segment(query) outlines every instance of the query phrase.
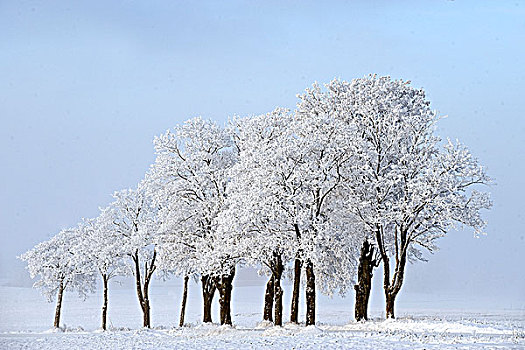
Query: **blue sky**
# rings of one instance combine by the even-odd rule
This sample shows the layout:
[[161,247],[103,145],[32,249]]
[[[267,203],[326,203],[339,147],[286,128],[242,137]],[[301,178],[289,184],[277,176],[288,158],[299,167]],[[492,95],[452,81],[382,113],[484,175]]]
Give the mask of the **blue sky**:
[[408,266],[406,292],[477,294],[501,300],[501,306],[524,307],[525,283],[520,261],[525,251],[524,187],[521,181],[525,172],[525,120],[522,106],[525,90],[525,2],[517,1],[330,1],[314,2],[292,1],[226,1],[222,2],[158,1],[92,1],[83,3],[52,1],[1,1],[0,6],[0,163],[2,168],[0,186],[0,275],[15,281],[23,266],[13,258],[63,228],[97,214],[97,207],[108,204],[112,191],[136,185],[153,159],[152,137],[188,118],[199,115],[223,121],[233,115],[260,114],[279,106],[294,108],[297,94],[316,81],[326,82],[336,77],[347,80],[373,73],[411,80],[414,86],[425,88],[434,108],[449,116],[439,125],[440,136],[461,139],[485,165],[498,184],[492,188],[494,208],[487,216],[487,236],[475,240],[471,231],[452,232],[440,242],[442,249],[426,263]]

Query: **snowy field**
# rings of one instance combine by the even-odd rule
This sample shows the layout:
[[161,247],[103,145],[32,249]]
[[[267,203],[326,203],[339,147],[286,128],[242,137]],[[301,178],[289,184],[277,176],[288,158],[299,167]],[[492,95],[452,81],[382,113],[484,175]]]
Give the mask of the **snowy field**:
[[[133,289],[128,286],[119,286],[114,284],[110,287],[109,318],[110,331],[104,332],[99,331],[101,297],[99,292],[83,302],[73,294],[65,295],[61,324],[66,327],[60,331],[50,330],[54,314],[54,303],[47,303],[39,293],[31,288],[11,287],[0,287],[0,298],[2,314],[0,322],[0,349],[175,349],[235,349],[268,348],[304,349],[315,348],[394,349],[525,349],[525,312],[524,307],[504,310],[478,311],[455,308],[454,302],[442,300],[443,310],[416,308],[408,302],[399,301],[397,320],[383,320],[381,309],[372,307],[372,321],[364,323],[353,322],[352,300],[348,298],[318,296],[317,327],[307,327],[288,324],[281,328],[269,326],[260,323],[262,317],[263,285],[246,285],[236,286],[232,302],[234,328],[215,325],[204,325],[200,323],[201,296],[198,287],[194,282],[190,287],[186,317],[188,325],[182,328],[177,327],[181,291],[180,284],[156,282],[151,288],[152,317],[153,329],[141,329],[141,315]],[[284,320],[289,319],[290,286],[285,286],[285,305]],[[218,306],[214,305],[214,320],[218,320]],[[413,304],[425,307],[423,300],[416,300]],[[304,321],[304,307],[300,316]]]

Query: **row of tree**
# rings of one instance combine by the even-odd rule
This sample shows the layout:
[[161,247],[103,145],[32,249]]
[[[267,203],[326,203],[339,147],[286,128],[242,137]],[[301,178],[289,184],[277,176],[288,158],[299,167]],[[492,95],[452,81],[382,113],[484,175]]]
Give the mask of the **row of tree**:
[[355,316],[357,320],[366,319],[373,270],[382,263],[387,318],[394,318],[394,303],[403,283],[407,261],[424,260],[422,250],[435,251],[435,242],[458,224],[472,227],[478,235],[484,226],[480,211],[491,207],[489,195],[471,188],[479,184],[489,184],[491,180],[469,151],[461,143],[443,142],[435,135],[435,126],[439,119],[422,90],[412,88],[408,82],[373,75],[348,82],[335,80],[322,87],[315,84],[301,95],[295,111],[279,108],[265,115],[232,118],[225,128],[212,121],[194,118],[155,138],[156,159],[137,188],[115,192],[112,201],[95,219],[85,219],[76,227],[65,230],[20,256],[27,263],[31,276],[41,277],[35,284],[50,298],[58,294],[54,327],[59,326],[62,295],[65,290],[76,290],[83,296],[94,289],[96,274],[100,275],[104,289],[102,328],[106,329],[108,280],[118,275],[134,275],[145,328],[150,326],[149,284],[154,274],[183,276],[184,288],[180,325],[183,326],[188,281],[190,277],[201,278],[204,322],[211,322],[211,306],[215,292],[219,294],[221,324],[232,324],[230,304],[235,271],[238,266],[255,266],[268,276],[265,295],[263,319],[282,326],[283,291],[280,283],[287,270],[294,282],[290,322],[297,322],[301,279],[306,286],[306,326],[315,324],[316,291],[345,294],[350,287],[355,289]]

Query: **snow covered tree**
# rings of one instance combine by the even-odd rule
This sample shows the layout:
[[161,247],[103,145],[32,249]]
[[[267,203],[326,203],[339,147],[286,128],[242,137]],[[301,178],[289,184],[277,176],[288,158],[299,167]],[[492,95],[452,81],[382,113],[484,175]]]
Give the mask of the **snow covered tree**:
[[[302,94],[298,96],[300,100],[297,107],[304,113],[308,113],[316,115],[331,115],[332,118],[344,123],[353,128],[355,147],[351,161],[347,161],[340,170],[344,182],[339,190],[345,192],[341,195],[350,213],[354,212],[357,220],[364,221],[358,210],[353,210],[362,206],[362,199],[355,195],[354,190],[361,179],[354,175],[362,168],[361,164],[364,160],[359,155],[363,152],[361,139],[357,133],[357,128],[352,117],[355,108],[352,104],[353,100],[348,98],[344,93],[345,85],[337,79],[326,85],[327,91],[322,90],[320,85],[315,83]],[[355,320],[367,319],[368,304],[374,267],[378,266],[379,258],[377,250],[372,243],[374,239],[373,233],[368,230],[366,225],[361,222],[361,227],[354,228],[354,232],[346,232],[361,242],[361,253],[359,257],[358,282],[354,287],[356,293],[355,304]],[[337,132],[345,132],[345,128],[343,128]]]
[[96,219],[85,219],[79,226],[82,239],[77,247],[77,251],[85,255],[91,265],[100,275],[102,279],[103,291],[103,301],[101,325],[102,330],[106,330],[107,326],[108,296],[108,284],[111,279],[120,275],[127,275],[131,273],[129,266],[126,262],[127,255],[123,248],[122,242],[113,221],[113,217],[109,208],[104,208]]
[[108,230],[118,237],[119,249],[117,254],[124,254],[130,259],[133,273],[135,279],[137,296],[143,315],[143,327],[151,327],[149,288],[152,277],[157,267],[156,262],[157,253],[155,245],[155,238],[159,224],[157,216],[158,208],[154,205],[152,200],[147,194],[143,184],[139,184],[138,188],[118,191],[113,194],[114,200],[104,212],[108,217],[103,220],[109,224]]
[[[485,225],[479,212],[483,209],[490,209],[491,205],[489,194],[473,189],[474,185],[490,184],[491,180],[477,161],[463,145],[449,142],[440,152],[424,162],[417,161],[415,165],[406,160],[399,168],[402,178],[396,204],[392,203],[397,209],[391,225],[385,229],[376,230],[376,239],[384,266],[384,283],[387,317],[395,318],[394,307],[395,299],[402,286],[407,259],[411,258],[422,259],[419,246],[433,253],[437,248],[435,241],[459,225],[473,228],[476,234],[480,234]],[[390,266],[389,253],[394,256],[393,275],[390,279]]]
[[301,183],[300,212],[298,225],[301,232],[301,252],[306,270],[307,324],[315,324],[315,287],[317,283],[324,292],[329,294],[337,288],[344,295],[350,282],[354,279],[356,262],[358,254],[357,243],[360,239],[360,225],[353,214],[347,210],[347,205],[343,169],[351,167],[354,162],[355,155],[359,150],[355,139],[356,127],[352,124],[340,119],[338,114],[326,106],[322,108],[311,108],[301,96],[295,115],[296,122],[293,131],[292,144],[298,151],[302,160],[294,170]]
[[265,295],[265,303],[263,317],[264,321],[274,321],[275,325],[282,326],[282,294],[281,281],[286,263],[295,256],[297,245],[293,223],[293,217],[283,209],[277,194],[281,192],[280,183],[269,177],[273,169],[281,167],[280,160],[274,156],[276,142],[287,133],[287,128],[293,117],[286,109],[277,109],[269,114],[243,118],[237,118],[231,121],[230,128],[235,145],[239,152],[239,161],[231,168],[227,192],[227,209],[219,214],[219,227],[229,236],[237,234],[236,244],[228,245],[229,248],[235,250],[230,255],[239,255],[243,257],[246,264],[258,267],[262,266],[264,271],[270,274]]
[[[458,223],[472,227],[479,233],[485,224],[480,216],[480,211],[491,207],[489,195],[470,189],[477,184],[487,184],[491,181],[477,161],[464,146],[450,144],[440,147],[440,140],[434,133],[435,125],[439,118],[432,110],[423,90],[411,88],[408,81],[392,80],[388,77],[370,76],[362,79],[355,79],[349,83],[335,80],[327,85],[327,98],[344,121],[356,125],[358,135],[361,139],[353,167],[345,169],[346,183],[354,205],[349,205],[349,209],[358,217],[367,228],[368,235],[365,243],[373,237],[384,267],[384,288],[386,299],[386,313],[388,318],[394,318],[394,302],[403,282],[407,260],[423,259],[419,246],[432,252],[436,247],[434,242]],[[390,258],[394,258],[393,277],[391,274]],[[319,86],[314,86],[315,94],[321,94]],[[363,249],[364,255],[369,254],[371,250]]]
[[38,244],[33,248],[19,257],[19,258],[27,263],[27,268],[32,278],[39,277],[39,280],[34,283],[34,287],[40,289],[43,295],[47,297],[49,302],[57,295],[57,302],[54,320],[54,327],[59,329],[63,295],[65,291],[77,291],[80,297],[86,298],[87,293],[94,292],[95,285],[94,272],[85,255],[79,253],[77,247],[82,239],[77,227],[63,230],[50,239]]
[[319,114],[302,111],[292,114],[285,110],[278,109],[268,115],[244,119],[238,123],[236,141],[240,151],[240,160],[232,172],[232,181],[228,198],[230,220],[242,230],[249,243],[245,244],[248,258],[266,266],[272,273],[267,288],[264,318],[270,321],[271,302],[275,300],[275,324],[282,324],[280,306],[282,295],[280,284],[284,261],[296,257],[304,264],[306,273],[307,325],[315,325],[315,299],[316,281],[326,294],[338,288],[343,294],[353,270],[352,259],[347,258],[354,253],[338,247],[351,245],[347,241],[352,236],[341,234],[340,228],[352,225],[352,220],[339,198],[339,186],[341,178],[337,171],[349,158],[353,145],[349,127],[343,123],[339,123],[327,114]]
[[231,324],[230,304],[232,285],[237,259],[224,249],[229,241],[217,228],[217,216],[225,207],[225,193],[228,180],[228,169],[236,162],[236,153],[229,134],[226,130],[215,123],[198,118],[193,118],[176,127],[174,132],[168,130],[165,134],[156,137],[154,142],[157,157],[148,175],[148,180],[156,190],[155,198],[162,208],[160,214],[162,225],[159,232],[159,247],[161,254],[162,265],[186,275],[200,275],[204,301],[203,322],[211,322],[211,304],[216,290],[220,292],[221,324]]

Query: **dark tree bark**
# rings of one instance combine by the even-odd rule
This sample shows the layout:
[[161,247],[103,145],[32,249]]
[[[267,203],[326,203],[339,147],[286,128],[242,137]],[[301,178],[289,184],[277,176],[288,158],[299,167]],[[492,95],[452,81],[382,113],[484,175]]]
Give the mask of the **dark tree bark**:
[[[290,318],[290,322],[294,323],[298,323],[299,300],[301,275],[302,261],[300,260],[298,255],[295,260],[294,265],[294,278],[292,299],[291,306]],[[297,224],[294,225],[297,239],[299,240],[301,236],[299,228]]]
[[132,257],[134,261],[135,265],[135,278],[137,294],[140,306],[143,313],[143,327],[150,328],[151,326],[151,322],[149,296],[149,285],[153,274],[156,268],[155,264],[156,256],[156,251],[154,250],[152,259],[150,264],[148,266],[148,262],[145,262],[144,267],[144,282],[142,282],[138,252],[136,250]]
[[383,271],[384,273],[383,284],[386,302],[386,318],[395,318],[394,306],[396,298],[401,288],[403,282],[406,265],[408,244],[407,236],[407,232],[402,226],[395,235],[395,257],[394,274],[391,280],[390,277],[390,260],[382,239],[382,231],[379,226],[376,231],[376,239],[379,248],[381,259],[383,263]]
[[283,266],[282,259],[280,254],[275,254],[275,265],[273,274],[274,278],[274,285],[275,313],[274,318],[276,326],[282,326],[282,307],[283,291],[281,287],[281,279],[284,267]]
[[231,297],[233,285],[233,281],[235,274],[235,266],[231,270],[230,274],[224,275],[217,279],[217,285],[219,292],[220,296],[219,300],[220,306],[220,321],[221,325],[232,325],[231,312]]
[[59,328],[61,312],[64,288],[64,283],[65,282],[61,281],[59,287],[57,298],[57,302],[55,314],[54,323],[54,328]]
[[375,259],[375,250],[368,240],[364,240],[361,250],[358,269],[358,283],[354,287],[356,292],[355,307],[355,317],[356,321],[367,320],[368,318],[368,306],[371,288],[372,284],[373,270],[377,265],[377,261]]
[[187,274],[184,278],[184,285],[181,309],[179,324],[179,327],[183,327],[184,326],[185,312],[187,299],[188,287],[188,283],[189,277]]
[[[275,321],[274,324],[278,326],[282,326],[282,299],[283,291],[281,285],[281,279],[284,268],[280,254],[274,251],[273,257],[269,260],[268,265],[271,271],[271,276],[266,287],[265,302],[264,313],[263,317],[265,321]],[[272,316],[272,310],[273,312],[273,319]]]
[[107,274],[102,274],[103,284],[103,297],[102,318],[102,329],[105,331],[107,329],[106,324],[107,317],[108,303],[108,278]]
[[388,293],[385,295],[386,299],[386,317],[389,318],[395,318],[394,308],[396,295],[391,293]]
[[203,300],[203,322],[205,323],[210,322],[211,324],[212,320],[211,309],[212,303],[216,288],[215,279],[208,275],[205,275],[201,277],[202,288]]
[[266,321],[273,322],[273,317],[272,313],[274,301],[274,279],[273,272],[269,279],[266,286],[265,296],[265,300],[263,316],[263,320]]
[[301,275],[302,263],[300,259],[296,258],[294,264],[294,274],[293,291],[291,305],[290,322],[294,323],[298,323],[299,302],[300,292]]
[[307,261],[305,266],[306,278],[306,309],[307,307],[306,314],[306,326],[315,325],[315,318],[316,296],[315,278],[313,264],[311,261]]
[[151,311],[149,297],[149,286],[151,279],[151,273],[154,271],[149,272],[147,261],[145,264],[145,268],[146,274],[144,282],[143,291],[144,298],[143,302],[144,306],[143,309],[144,319],[143,326],[149,328],[151,327]]

